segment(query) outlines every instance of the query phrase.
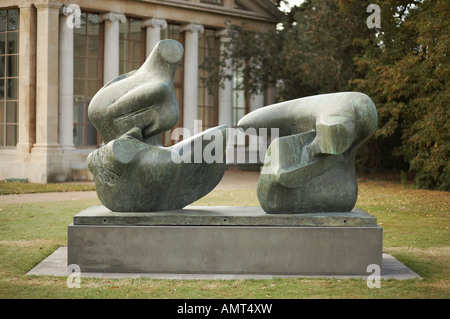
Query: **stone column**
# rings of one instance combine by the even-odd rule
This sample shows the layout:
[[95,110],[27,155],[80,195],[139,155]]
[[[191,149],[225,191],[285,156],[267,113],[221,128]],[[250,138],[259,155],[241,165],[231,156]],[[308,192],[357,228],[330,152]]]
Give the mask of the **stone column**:
[[[233,83],[231,78],[228,80],[224,80],[224,86],[219,88],[219,98],[218,113],[219,125],[227,125],[230,129],[233,124]],[[220,50],[221,56],[226,48],[226,43],[230,41],[230,37],[228,35],[228,30],[224,29],[224,30],[217,32],[215,36],[219,37],[220,45]],[[225,70],[224,69],[225,74],[231,77],[233,73],[232,66],[232,62],[231,58],[227,58],[224,60]]]
[[[267,140],[266,136],[262,135],[249,135],[249,148],[248,146],[249,154],[249,160],[251,163],[255,163],[259,161],[264,159],[267,146],[266,147]],[[253,95],[250,100],[250,112],[264,106],[264,93],[261,93]],[[258,154],[260,149],[264,154]],[[257,131],[258,134],[264,134],[260,131]],[[266,133],[270,135],[270,131]]]
[[162,19],[154,18],[149,18],[151,19],[144,20],[142,23],[142,27],[146,27],[146,57],[148,57],[156,45],[161,39],[161,29],[167,28],[167,24],[166,20]]
[[62,4],[48,3],[35,4],[37,11],[36,69],[36,140],[35,149],[46,149],[58,147],[58,77],[59,23],[59,10]]
[[[231,131],[233,127],[233,83],[232,78],[224,80],[223,87],[219,87],[218,102],[218,125],[227,125],[229,132],[227,147],[226,152],[227,156],[226,157],[228,163],[235,163],[235,148],[234,144],[235,136],[234,138],[235,131]],[[216,32],[216,36],[219,37],[221,59],[224,59],[223,54],[227,48],[226,45],[230,40],[227,29],[224,29]],[[232,62],[231,58],[225,58],[224,63],[225,69],[224,71],[226,75],[232,76],[233,72],[232,67]]]
[[19,152],[29,153],[36,139],[35,132],[36,128],[35,122],[36,102],[35,98],[36,92],[36,83],[35,79],[36,73],[36,10],[34,6],[27,4],[19,7],[20,16],[19,54],[19,103],[18,107],[19,127],[17,150]]
[[104,62],[103,83],[105,84],[119,75],[119,21],[122,23],[126,22],[126,17],[122,14],[109,12],[101,15],[99,19],[105,22],[104,49]]
[[73,8],[65,6],[63,6],[60,11],[59,26],[59,144],[65,148],[74,148],[73,139],[73,109],[74,69],[74,50],[73,21],[70,20],[77,14],[81,14],[81,12],[75,12]]
[[191,134],[198,131],[194,124],[198,119],[198,66],[199,68],[198,54],[199,32],[204,33],[204,26],[197,24],[189,24],[182,27],[180,31],[185,32],[185,51],[184,74],[184,83],[183,106],[183,126],[188,129]]

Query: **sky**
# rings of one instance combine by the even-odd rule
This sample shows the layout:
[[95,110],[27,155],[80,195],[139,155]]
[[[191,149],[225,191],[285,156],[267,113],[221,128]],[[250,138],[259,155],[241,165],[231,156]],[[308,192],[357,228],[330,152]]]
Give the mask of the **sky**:
[[281,10],[284,11],[289,11],[290,7],[297,5],[299,5],[305,0],[288,0],[288,7],[284,6],[281,7]]

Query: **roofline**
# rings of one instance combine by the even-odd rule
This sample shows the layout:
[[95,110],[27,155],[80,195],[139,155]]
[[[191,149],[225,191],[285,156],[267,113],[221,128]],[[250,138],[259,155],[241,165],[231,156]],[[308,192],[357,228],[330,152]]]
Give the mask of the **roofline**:
[[259,3],[266,8],[275,16],[280,19],[279,23],[280,22],[286,19],[286,14],[279,10],[277,6],[270,0],[255,0]]
[[269,11],[273,16],[272,18],[261,16],[256,13],[244,10],[230,10],[219,6],[211,5],[199,4],[188,2],[175,1],[151,0],[153,1],[138,0],[144,2],[155,3],[167,6],[179,7],[187,9],[192,9],[194,8],[201,11],[213,13],[217,13],[233,17],[250,19],[258,21],[273,23],[275,24],[281,22],[286,18],[285,14],[278,9],[276,5],[269,0],[254,0]]

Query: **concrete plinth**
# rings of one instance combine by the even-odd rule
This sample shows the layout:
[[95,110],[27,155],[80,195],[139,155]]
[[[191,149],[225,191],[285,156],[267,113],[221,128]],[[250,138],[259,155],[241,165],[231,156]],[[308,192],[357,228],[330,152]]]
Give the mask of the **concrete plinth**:
[[102,207],[94,207],[75,216],[74,221],[68,228],[68,264],[77,264],[83,272],[140,273],[230,274],[277,275],[367,275],[367,267],[372,264],[382,266],[382,228],[376,225],[376,219],[368,214],[359,210],[347,213],[288,215],[267,215],[258,207],[189,207],[183,210],[161,213],[132,214],[128,213],[113,213]]

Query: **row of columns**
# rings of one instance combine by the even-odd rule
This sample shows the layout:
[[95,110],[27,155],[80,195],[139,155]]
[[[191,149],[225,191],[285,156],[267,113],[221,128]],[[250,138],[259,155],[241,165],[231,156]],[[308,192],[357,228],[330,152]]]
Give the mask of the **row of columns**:
[[[22,105],[19,109],[20,123],[18,148],[29,151],[33,148],[50,148],[54,147],[73,148],[73,79],[74,75],[73,40],[73,24],[69,23],[76,13],[68,7],[50,3],[34,4],[37,10],[36,33],[35,71],[31,66],[34,52],[32,48],[32,9],[31,5],[20,7],[20,23],[21,27],[20,46],[20,92]],[[185,45],[183,113],[183,125],[191,131],[195,132],[194,124],[198,117],[198,49],[199,33],[204,33],[204,26],[197,24],[188,24],[181,28],[186,37]],[[119,75],[119,23],[124,23],[126,19],[125,15],[116,13],[101,14],[100,19],[105,22],[104,51],[104,80],[105,84]],[[232,120],[233,90],[231,81],[227,81],[219,93],[219,125],[225,124],[232,128]],[[167,27],[167,22],[163,19],[151,18],[142,22],[142,26],[147,29],[146,51],[147,57],[160,39],[160,29]],[[36,133],[34,142],[31,132],[34,128],[30,118],[34,115],[30,105],[36,105]],[[33,72],[36,72],[36,95],[35,101],[30,101],[34,98],[33,85],[27,79],[33,79]],[[217,33],[222,43],[228,40],[226,32]],[[225,61],[229,68],[231,73],[231,61]]]

